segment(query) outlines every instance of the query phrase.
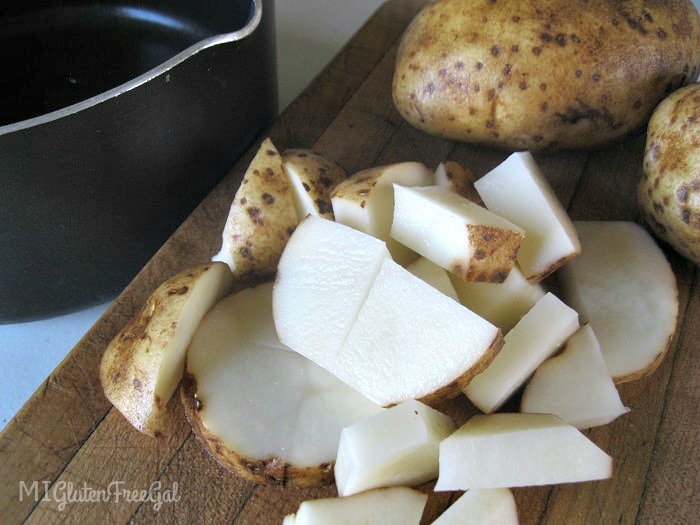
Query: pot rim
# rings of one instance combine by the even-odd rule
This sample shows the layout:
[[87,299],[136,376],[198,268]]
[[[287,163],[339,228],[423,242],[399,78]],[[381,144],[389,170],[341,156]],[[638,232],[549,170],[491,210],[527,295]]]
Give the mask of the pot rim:
[[69,116],[94,106],[138,87],[165,73],[194,55],[207,48],[218,45],[242,40],[252,34],[260,24],[262,17],[262,0],[252,0],[254,11],[247,23],[241,28],[235,31],[211,36],[195,43],[167,60],[130,80],[99,94],[81,101],[41,115],[9,124],[0,126],[0,136],[5,135],[40,125]]

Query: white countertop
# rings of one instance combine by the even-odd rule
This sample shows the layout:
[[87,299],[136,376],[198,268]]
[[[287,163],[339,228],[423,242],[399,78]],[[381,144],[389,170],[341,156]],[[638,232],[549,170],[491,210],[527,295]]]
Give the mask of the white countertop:
[[[379,0],[276,0],[277,50],[280,109],[286,107],[308,84],[333,57],[383,1]],[[27,400],[109,306],[107,303],[68,315],[61,316],[46,320],[6,325],[0,325],[0,338],[4,360],[3,365],[0,369],[0,429],[6,425]]]

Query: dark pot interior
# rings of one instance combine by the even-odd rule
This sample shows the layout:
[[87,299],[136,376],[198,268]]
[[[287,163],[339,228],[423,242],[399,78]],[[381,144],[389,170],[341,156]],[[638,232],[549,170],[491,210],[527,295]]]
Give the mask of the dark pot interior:
[[[238,41],[218,43],[199,50],[163,71],[156,67],[204,39],[243,28],[254,12],[253,1],[227,0],[200,2],[180,0],[129,3],[34,1],[0,11],[1,65],[5,81],[0,86],[0,216],[0,322],[27,320],[65,312],[109,299],[122,289],[221,177],[276,114],[273,2],[264,1],[262,22],[251,35]],[[110,97],[103,97],[105,90],[116,89],[147,71],[153,74],[145,81]],[[60,118],[46,118],[47,113],[60,109]],[[94,105],[81,102],[96,96]]]

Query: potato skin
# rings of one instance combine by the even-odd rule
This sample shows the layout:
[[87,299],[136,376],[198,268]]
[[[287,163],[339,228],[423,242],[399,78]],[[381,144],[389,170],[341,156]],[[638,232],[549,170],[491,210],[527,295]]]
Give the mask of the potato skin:
[[[105,396],[137,430],[153,437],[163,437],[168,435],[173,426],[174,415],[169,400],[160,398],[156,393],[156,386],[163,357],[175,335],[177,325],[184,307],[199,281],[215,266],[226,268],[223,263],[214,262],[187,269],[165,281],[151,294],[142,308],[122,329],[106,348],[100,363],[100,378]],[[224,281],[225,286],[231,287],[232,279],[229,274],[229,279]]]
[[700,84],[692,84],[673,93],[658,106],[649,122],[642,175],[638,188],[638,200],[643,217],[657,236],[669,243],[681,254],[697,264],[700,264]]
[[180,399],[185,411],[186,416],[194,432],[204,449],[220,464],[228,470],[244,478],[259,484],[304,487],[315,487],[332,484],[334,480],[334,462],[326,463],[313,467],[298,467],[290,464],[276,457],[271,457],[264,459],[252,459],[241,455],[221,441],[216,435],[209,431],[200,416],[200,405],[197,396],[197,382],[196,377],[185,371],[180,391]]
[[695,79],[700,71],[700,18],[691,0],[597,0],[588,2],[581,0],[440,0],[425,7],[407,28],[398,51],[393,81],[393,99],[400,114],[411,124],[428,133],[457,140],[516,150],[588,149],[616,141],[643,125],[661,99],[680,86]]

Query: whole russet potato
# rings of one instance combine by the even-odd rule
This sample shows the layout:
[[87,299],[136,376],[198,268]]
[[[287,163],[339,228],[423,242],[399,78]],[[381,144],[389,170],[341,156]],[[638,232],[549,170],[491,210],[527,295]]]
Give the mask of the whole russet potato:
[[700,84],[692,84],[673,93],[662,102],[654,112],[649,122],[643,168],[643,176],[638,187],[638,199],[643,216],[654,232],[674,247],[678,252],[700,265]]
[[396,107],[408,122],[427,133],[467,142],[479,143],[507,149],[549,150],[592,148],[616,141],[646,123],[656,105],[673,90],[695,79],[700,71],[700,18],[691,0],[543,0],[439,0],[426,6],[407,28],[398,51],[393,81],[393,96]]

